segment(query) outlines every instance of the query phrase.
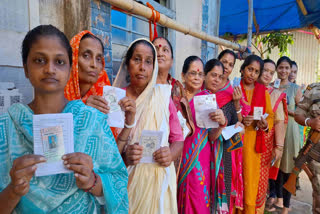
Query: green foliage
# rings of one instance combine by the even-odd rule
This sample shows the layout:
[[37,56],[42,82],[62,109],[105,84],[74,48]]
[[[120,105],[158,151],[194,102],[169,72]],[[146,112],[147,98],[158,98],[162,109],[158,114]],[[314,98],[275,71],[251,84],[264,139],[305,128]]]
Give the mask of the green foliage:
[[268,58],[274,48],[278,47],[280,56],[284,56],[284,55],[288,56],[290,55],[288,51],[288,46],[294,44],[293,34],[289,33],[274,32],[266,35],[256,35],[253,39],[252,45],[257,49],[260,54],[261,57],[264,58],[264,54],[267,53],[267,58]]

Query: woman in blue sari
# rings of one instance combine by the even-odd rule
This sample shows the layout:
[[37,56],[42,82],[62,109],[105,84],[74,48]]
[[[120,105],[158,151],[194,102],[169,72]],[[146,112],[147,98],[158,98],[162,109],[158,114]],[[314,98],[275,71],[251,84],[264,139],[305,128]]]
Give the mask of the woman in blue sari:
[[[72,59],[72,51],[68,41],[64,34],[56,28],[50,25],[43,25],[35,28],[26,35],[22,45],[22,56],[25,74],[33,86],[34,90],[34,99],[29,105],[17,104],[10,107],[7,113],[0,116],[0,205],[1,213],[100,213],[100,209],[103,204],[106,213],[128,213],[127,184],[128,177],[126,169],[107,121],[107,116],[95,109],[86,105],[80,100],[68,102],[64,95],[64,88],[69,78]],[[66,168],[70,169],[73,173],[36,177],[34,175],[38,163],[47,162],[43,156],[33,154],[33,114],[48,114],[50,113],[72,113],[74,125],[74,153],[66,154],[62,157]]]

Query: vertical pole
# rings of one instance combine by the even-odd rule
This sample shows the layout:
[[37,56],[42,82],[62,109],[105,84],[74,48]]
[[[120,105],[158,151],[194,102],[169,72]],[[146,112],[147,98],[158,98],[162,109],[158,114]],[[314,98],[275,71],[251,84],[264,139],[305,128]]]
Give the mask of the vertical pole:
[[[219,36],[219,28],[220,18],[220,14],[221,0],[215,0],[213,8],[214,13],[212,14],[215,14],[213,20],[213,36]],[[215,44],[214,47],[213,54],[213,58],[217,58],[218,54],[219,45]]]
[[247,41],[247,47],[248,47],[250,51],[251,49],[252,34],[253,18],[253,0],[248,0],[248,24]]

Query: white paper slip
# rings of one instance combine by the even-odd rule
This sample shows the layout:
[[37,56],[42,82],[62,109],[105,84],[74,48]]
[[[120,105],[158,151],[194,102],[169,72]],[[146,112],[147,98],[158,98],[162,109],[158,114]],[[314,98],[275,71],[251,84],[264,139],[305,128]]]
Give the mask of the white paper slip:
[[254,113],[253,117],[254,115],[253,119],[256,120],[261,120],[261,118],[263,115],[263,107],[254,107]]
[[265,113],[263,116],[264,120],[265,119],[270,115],[267,113]]
[[177,116],[178,114],[178,118],[183,132],[184,139],[186,138],[190,131],[190,129],[188,128],[186,120],[182,115],[180,111],[178,111]]
[[211,120],[209,116],[209,114],[216,111],[218,107],[217,106],[216,98],[215,94],[212,94],[208,95],[194,96],[194,103],[196,118],[197,126],[201,128],[216,128],[220,125],[218,123]]
[[280,87],[281,80],[279,79],[275,79],[274,84],[274,88],[278,88],[277,89]]
[[239,126],[236,128],[235,129],[235,125],[233,125],[225,127],[222,131],[222,135],[225,140],[226,140],[230,139],[233,135],[242,131],[243,129],[243,128]]
[[73,119],[73,115],[70,113],[62,113],[60,114],[47,114],[33,115],[33,120],[34,154],[38,155],[42,155],[46,158],[47,162],[38,164],[37,169],[35,173],[36,176],[43,176],[64,173],[68,173],[72,172],[72,171],[64,167],[63,160],[61,159],[64,154],[70,153],[74,153]]
[[153,163],[155,162],[153,158],[153,153],[160,148],[161,143],[163,135],[163,131],[155,131],[143,130],[141,134],[139,145],[141,145],[144,147],[143,150],[143,156],[141,160],[140,159],[140,163]]
[[126,96],[126,91],[122,89],[110,86],[104,86],[103,89],[103,96],[106,100],[107,101],[110,108],[110,110],[108,116],[108,124],[111,128],[112,127],[124,128],[124,124],[125,118],[124,113],[121,109],[120,105],[117,103]]

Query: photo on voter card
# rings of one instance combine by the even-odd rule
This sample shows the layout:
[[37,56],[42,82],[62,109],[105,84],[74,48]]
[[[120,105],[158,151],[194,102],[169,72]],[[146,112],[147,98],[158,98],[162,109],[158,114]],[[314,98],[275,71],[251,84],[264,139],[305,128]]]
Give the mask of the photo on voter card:
[[55,162],[61,160],[62,155],[66,154],[65,153],[64,143],[63,138],[63,134],[62,127],[60,126],[56,126],[52,127],[44,128],[40,130],[41,134],[43,151],[43,154],[48,162]]

